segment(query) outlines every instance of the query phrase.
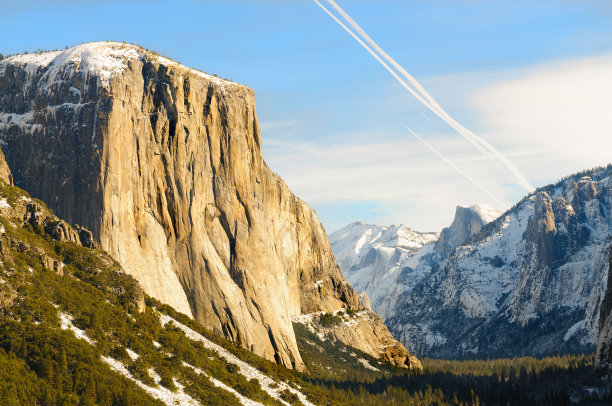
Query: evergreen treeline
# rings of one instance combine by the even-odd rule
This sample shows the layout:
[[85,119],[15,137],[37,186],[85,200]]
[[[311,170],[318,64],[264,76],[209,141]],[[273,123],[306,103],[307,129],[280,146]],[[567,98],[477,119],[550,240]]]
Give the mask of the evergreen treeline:
[[558,357],[548,357],[543,359],[525,358],[484,361],[458,361],[424,360],[424,372],[414,372],[396,373],[391,376],[384,374],[375,379],[305,379],[316,386],[332,392],[338,404],[387,405],[567,405],[574,404],[597,405],[608,405],[612,398],[609,394],[588,391],[582,389],[599,380],[592,368],[592,355],[567,355]]
[[[612,396],[582,389],[600,382],[600,378],[593,369],[593,354],[567,354],[542,358],[526,357],[503,359],[462,361],[458,360],[422,359],[423,371],[400,371],[387,365],[382,365],[365,354],[330,340],[321,340],[304,326],[295,324],[295,329],[301,353],[311,374],[301,377],[321,391],[332,392],[335,404],[388,405],[567,405],[571,404],[602,405],[611,404]],[[360,366],[358,359],[366,360],[380,371],[376,372]]]

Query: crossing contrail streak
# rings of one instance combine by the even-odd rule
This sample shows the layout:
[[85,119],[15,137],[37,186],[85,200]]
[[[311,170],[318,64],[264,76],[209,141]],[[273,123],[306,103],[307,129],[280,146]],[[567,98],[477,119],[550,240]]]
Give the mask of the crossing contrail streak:
[[[429,108],[431,109],[429,102],[425,99],[418,93],[408,84],[386,63],[367,45],[349,28],[343,23],[332,13],[317,0],[312,0],[320,7],[346,31],[361,45],[385,68],[395,77],[398,82],[412,94],[418,100]],[[482,149],[483,154],[488,152],[484,149]],[[479,144],[477,148],[482,148]]]
[[405,128],[413,135],[422,143],[456,171],[470,182],[495,201],[499,206],[498,208],[506,209],[507,205],[500,201],[496,196],[491,193],[484,187],[474,179],[458,167],[441,153],[428,143],[425,140],[412,130],[407,127]]
[[[317,0],[312,0],[319,6],[367,50],[371,54],[375,57],[380,64],[384,67],[418,100],[441,119],[454,129],[483,154],[494,157],[501,161],[514,176],[518,184],[530,192],[534,190],[533,186],[529,182],[514,164],[491,144],[460,124],[441,107],[437,102],[425,89],[420,83],[382,49],[378,45],[334,0],[326,0],[348,23],[363,39],[363,40],[326,8]],[[381,59],[381,56],[398,71],[404,76],[408,83],[403,79]]]

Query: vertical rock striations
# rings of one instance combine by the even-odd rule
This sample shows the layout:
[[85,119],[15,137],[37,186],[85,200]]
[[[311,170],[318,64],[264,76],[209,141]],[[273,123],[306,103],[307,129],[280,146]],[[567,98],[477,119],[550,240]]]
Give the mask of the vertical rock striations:
[[595,360],[595,365],[605,370],[607,374],[612,376],[612,255],[610,261],[610,266],[607,279],[607,288],[606,293],[600,307],[600,313],[599,334],[597,350]]
[[146,292],[194,318],[210,328],[262,356],[289,367],[303,368],[291,322],[291,316],[319,311],[333,312],[343,307],[359,308],[359,298],[343,277],[335,261],[325,233],[313,210],[290,192],[284,182],[268,168],[263,160],[253,91],[244,86],[204,74],[134,46],[111,43],[89,43],[60,52],[12,57],[0,63],[0,133],[16,184],[45,201],[65,220],[87,226],[110,254],[141,283]]
[[442,256],[448,256],[455,248],[460,246],[479,233],[484,225],[498,218],[503,213],[489,206],[478,204],[475,205],[468,207],[457,206],[454,218],[452,224],[448,227],[443,229],[435,245],[434,250]]

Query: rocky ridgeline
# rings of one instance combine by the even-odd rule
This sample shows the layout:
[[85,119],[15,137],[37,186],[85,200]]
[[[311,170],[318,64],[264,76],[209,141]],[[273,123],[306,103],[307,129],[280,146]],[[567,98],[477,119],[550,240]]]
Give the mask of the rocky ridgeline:
[[[393,334],[419,355],[442,357],[488,357],[549,354],[561,352],[592,351],[598,343],[600,308],[606,287],[612,231],[612,167],[591,170],[539,189],[525,198],[502,216],[486,207],[458,208],[452,225],[441,232],[438,240],[423,244],[421,248],[398,255],[393,253],[408,243],[399,244],[393,235],[387,235],[379,241],[370,237],[378,233],[361,230],[348,234],[348,227],[331,235],[332,246],[349,281],[359,289],[364,288],[372,300],[372,306],[381,316]],[[605,333],[599,339],[603,358],[607,352]],[[605,319],[602,312],[602,329],[608,332]],[[379,261],[385,254],[388,261]],[[368,226],[373,231],[379,226]]]
[[519,356],[595,350],[599,328],[599,310],[606,286],[612,228],[610,221],[612,206],[612,168],[604,168],[571,177],[556,184],[539,189],[525,198],[497,220],[483,227],[478,235],[457,248],[448,256],[435,258],[430,272],[401,300],[396,303],[393,315],[385,320],[395,334],[416,347],[418,353],[442,356]]
[[[319,311],[334,312],[342,308],[360,309],[359,299],[337,266],[325,233],[314,211],[289,190],[283,181],[267,167],[261,156],[261,139],[255,109],[255,97],[252,89],[187,68],[136,46],[113,43],[90,43],[58,52],[10,57],[0,63],[0,135],[16,184],[42,200],[70,224],[83,224],[112,256],[141,283],[146,292],[259,355],[289,367],[303,368],[290,317]],[[385,328],[380,331],[365,327],[362,334],[376,337],[382,349],[393,338]]]

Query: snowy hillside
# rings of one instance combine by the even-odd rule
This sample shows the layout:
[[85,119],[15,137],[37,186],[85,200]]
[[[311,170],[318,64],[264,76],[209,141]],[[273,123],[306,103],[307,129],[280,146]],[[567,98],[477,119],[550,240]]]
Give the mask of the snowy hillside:
[[397,300],[416,285],[431,269],[430,264],[439,258],[438,253],[450,251],[480,231],[482,226],[498,217],[502,213],[491,207],[477,204],[469,207],[457,207],[454,221],[450,227],[446,228],[440,233],[427,233],[417,232],[404,225],[386,227],[356,222],[348,225],[330,235],[330,240],[334,254],[345,275],[354,288],[359,291],[365,291],[369,297],[373,309],[384,319],[391,316]]
[[[384,308],[386,303],[390,302],[390,297],[396,297],[423,277],[423,273],[416,273],[415,269],[418,263],[418,258],[433,251],[433,243],[438,239],[438,233],[424,233],[416,232],[404,225],[386,227],[357,222],[348,225],[330,235],[330,242],[336,259],[347,279],[356,291],[364,291],[368,294],[373,309],[384,319],[386,315]],[[401,278],[405,283],[397,282]]]
[[534,355],[572,351],[591,351],[595,347],[598,331],[599,307],[605,290],[612,231],[612,167],[571,176],[556,184],[538,189],[501,216],[493,210],[476,205],[469,208],[458,207],[453,223],[442,231],[436,242],[434,234],[411,233],[423,237],[412,241],[411,248],[396,235],[401,227],[381,227],[354,223],[331,235],[332,248],[347,278],[359,290],[364,290],[370,295],[373,309],[379,313],[394,335],[420,356],[453,357]]
[[[404,342],[409,342],[416,353],[440,356],[507,356],[593,350],[598,332],[599,307],[605,290],[612,231],[612,168],[608,167],[572,177],[538,190],[525,198],[500,218],[484,227],[469,244],[457,248],[446,257],[440,256],[432,270],[396,303],[385,319],[393,333]],[[417,269],[429,269],[429,264],[418,264]]]

